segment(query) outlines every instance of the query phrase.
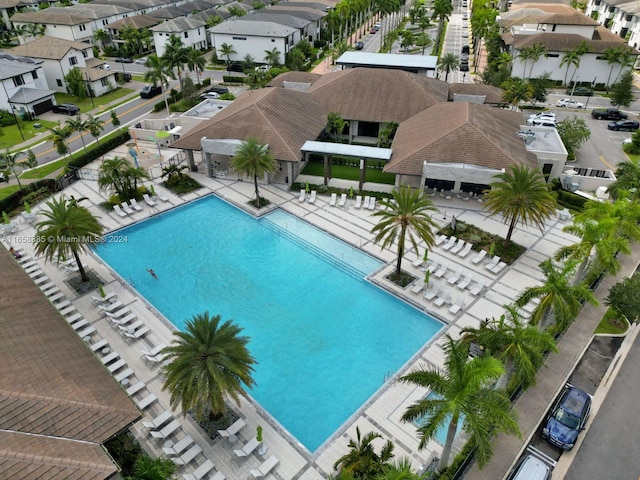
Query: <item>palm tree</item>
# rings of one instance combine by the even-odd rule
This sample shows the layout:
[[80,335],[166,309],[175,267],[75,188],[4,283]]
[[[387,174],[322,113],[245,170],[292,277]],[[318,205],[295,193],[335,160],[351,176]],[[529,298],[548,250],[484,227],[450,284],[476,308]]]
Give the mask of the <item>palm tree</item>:
[[603,59],[607,60],[607,64],[611,65],[610,71],[608,75],[607,81],[606,83],[607,87],[611,85],[610,81],[614,66],[620,62],[620,57],[622,53],[623,47],[607,47],[602,54]]
[[575,262],[567,262],[563,265],[558,265],[548,258],[539,265],[546,280],[542,285],[538,285],[527,288],[516,301],[516,305],[520,307],[535,299],[540,299],[539,303],[532,313],[531,321],[533,325],[537,325],[540,330],[546,330],[551,323],[553,315],[557,331],[564,331],[579,312],[583,302],[588,302],[594,305],[599,304],[590,289],[582,283],[572,285],[571,279],[575,271]]
[[18,173],[16,171],[16,167],[31,168],[37,166],[37,160],[30,149],[30,153],[25,160],[20,160],[18,159],[26,153],[24,152],[19,152],[12,154],[8,148],[4,152],[0,153],[0,170],[10,169],[18,182],[19,189],[22,189]]
[[255,195],[256,196],[255,205],[259,209],[262,205],[262,200],[260,197],[258,186],[258,177],[267,174],[273,174],[276,170],[276,161],[269,152],[267,145],[261,143],[255,138],[247,138],[236,151],[235,155],[232,159],[232,164],[236,171],[243,175],[252,176],[254,181]]
[[441,39],[442,32],[444,27],[444,23],[448,20],[453,11],[453,6],[451,0],[434,0],[433,5],[433,10],[432,19],[438,19],[438,25],[436,37],[436,43],[433,51],[439,51],[439,47]]
[[515,415],[508,397],[503,391],[491,388],[492,383],[503,374],[504,368],[500,361],[490,356],[470,359],[468,349],[465,344],[455,341],[447,334],[444,348],[445,356],[445,369],[418,369],[400,378],[402,382],[430,389],[436,396],[431,398],[427,397],[409,406],[401,418],[403,422],[412,422],[429,417],[418,429],[420,440],[419,447],[420,451],[442,426],[448,425],[446,439],[437,469],[441,473],[448,465],[452,447],[459,424],[464,416],[464,429],[469,436],[469,443],[477,449],[476,457],[481,468],[485,465],[493,453],[492,434],[500,432],[520,435]]
[[219,49],[221,55],[225,56],[227,59],[227,66],[230,66],[231,62],[231,58],[230,60],[231,55],[238,53],[234,50],[233,45],[231,45],[226,43],[222,43]]
[[199,50],[194,47],[190,47],[187,52],[187,58],[186,65],[190,72],[195,70],[197,77],[197,83],[200,84],[200,72],[204,70],[206,64],[206,60],[202,51]]
[[511,377],[525,389],[535,384],[537,370],[544,364],[544,355],[548,352],[556,352],[557,348],[553,337],[547,332],[542,332],[535,327],[524,322],[521,315],[515,306],[510,305],[504,307],[507,311],[497,319],[493,318],[483,322],[479,328],[467,328],[462,330],[465,343],[471,341],[485,347],[485,351],[505,363],[505,373],[497,380],[496,389],[506,389]]
[[154,54],[148,56],[146,65],[147,69],[144,76],[144,80],[151,83],[155,86],[160,85],[162,90],[163,97],[167,111],[169,113],[169,108],[166,96],[166,90],[169,86],[169,79],[175,79],[176,78],[172,68],[170,68],[164,59]]
[[68,129],[72,131],[78,131],[82,142],[84,151],[86,152],[86,145],[83,136],[83,132],[88,130],[88,126],[86,121],[82,119],[81,115],[79,112],[76,117],[71,119],[66,120],[65,124]]
[[78,267],[82,282],[90,280],[80,260],[79,253],[87,250],[89,246],[99,243],[103,228],[95,216],[86,208],[79,205],[75,199],[68,199],[63,195],[45,203],[48,208],[40,212],[46,219],[36,224],[35,249],[39,255],[44,255],[47,261],[51,261],[55,258],[68,258],[72,254]]
[[404,50],[405,54],[406,54],[410,46],[414,45],[414,33],[409,30],[405,30],[400,33],[401,39],[401,46]]
[[458,71],[459,65],[459,57],[452,53],[447,53],[440,58],[437,67],[439,73],[446,72],[445,82],[448,82],[448,76],[449,72],[454,72]]
[[416,45],[421,46],[422,48],[422,55],[426,54],[425,53],[425,49],[433,44],[433,41],[431,37],[425,32],[421,32],[416,38]]
[[542,230],[544,226],[544,221],[555,214],[556,202],[543,178],[539,169],[530,169],[525,165],[513,165],[510,170],[494,176],[498,181],[491,183],[491,189],[485,196],[484,209],[493,214],[502,214],[504,223],[510,224],[505,241],[505,245],[510,242],[516,223],[520,220],[524,225],[535,224]]
[[529,101],[534,91],[533,86],[527,81],[517,77],[509,77],[500,87],[504,90],[502,99],[511,104],[511,110],[517,110],[519,103]]
[[272,67],[276,67],[280,65],[280,55],[281,55],[278,49],[276,48],[271,49],[273,50],[265,50],[265,55],[264,60]]
[[423,477],[411,470],[411,462],[409,458],[405,457],[402,457],[382,467],[383,472],[376,476],[374,480],[421,480]]
[[204,413],[208,409],[212,418],[218,418],[227,412],[225,400],[228,396],[239,404],[239,396],[246,396],[245,387],[252,388],[255,383],[252,377],[253,366],[256,362],[247,348],[249,338],[241,335],[242,329],[229,320],[223,323],[219,315],[211,317],[206,313],[194,315],[186,324],[184,330],[175,332],[173,344],[162,351],[170,361],[163,369],[166,379],[162,389],[170,391],[170,404],[175,410],[180,404],[184,415],[192,409],[198,418],[202,418]]
[[633,54],[631,50],[625,46],[622,51],[619,58],[618,63],[620,64],[620,68],[615,80],[613,83],[617,83],[620,76],[623,72],[626,67],[630,67],[634,65],[636,58]]
[[95,138],[97,143],[99,144],[99,137],[101,133],[104,129],[104,122],[98,118],[90,114],[87,114],[86,125],[87,130],[89,131],[91,135]]
[[368,480],[382,473],[384,468],[393,457],[394,444],[388,440],[384,444],[379,455],[375,450],[372,444],[374,440],[383,438],[381,434],[377,432],[370,432],[362,437],[359,427],[356,427],[356,440],[350,439],[349,444],[350,451],[338,459],[334,464],[333,468],[337,470],[340,466],[341,475],[344,473],[357,480]]
[[564,79],[564,84],[567,85],[567,80],[568,72],[571,66],[575,67],[572,77],[574,76],[580,65],[580,60],[583,55],[589,51],[589,47],[585,40],[580,43],[572,49],[566,52],[565,53],[559,65],[560,67],[567,66]]
[[141,168],[133,166],[127,159],[120,157],[113,158],[104,160],[99,169],[98,184],[100,190],[113,190],[118,196],[121,202],[138,196],[137,190],[140,182],[145,179],[149,178],[146,172]]
[[102,47],[103,52],[104,51],[106,43],[110,40],[110,36],[108,32],[103,29],[99,29],[95,31],[93,35],[93,39],[100,43]]
[[529,74],[529,78],[532,78],[532,73],[536,63],[537,63],[542,55],[547,56],[547,50],[546,46],[542,43],[536,43],[530,47],[530,58],[532,62]]
[[625,161],[618,164],[615,172],[616,180],[608,186],[607,191],[615,198],[623,191],[628,192],[630,200],[640,200],[640,189],[637,187],[640,186],[640,157],[634,157],[630,157]]
[[176,68],[180,87],[182,88],[182,70],[189,59],[189,49],[185,47],[182,41],[178,36],[171,34],[162,57],[164,60],[168,68],[172,69]]
[[69,150],[66,140],[70,137],[71,131],[66,125],[62,127],[59,120],[57,127],[48,128],[49,132],[51,133],[47,140],[52,142],[58,154],[63,155],[67,154]]
[[132,477],[129,477],[129,480],[167,480],[172,478],[176,471],[177,466],[171,459],[163,458],[153,458],[146,455],[141,455],[136,461],[134,465],[134,472]]
[[418,251],[418,240],[423,240],[428,248],[432,247],[434,240],[433,228],[437,226],[429,213],[436,210],[429,197],[423,195],[420,190],[403,185],[399,190],[394,188],[391,193],[392,199],[384,198],[380,203],[384,208],[376,211],[373,215],[382,219],[372,228],[371,233],[376,233],[373,243],[381,243],[381,249],[387,248],[397,241],[397,257],[395,273],[397,279],[401,274],[401,264],[405,249],[405,242],[407,238],[416,252]]

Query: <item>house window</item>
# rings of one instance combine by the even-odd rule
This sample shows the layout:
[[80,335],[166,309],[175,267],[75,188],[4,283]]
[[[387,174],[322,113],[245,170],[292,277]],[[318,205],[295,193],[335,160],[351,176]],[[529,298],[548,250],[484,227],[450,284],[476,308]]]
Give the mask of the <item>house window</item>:
[[77,65],[78,62],[76,57],[74,56],[69,58],[69,62],[71,66]]
[[275,41],[275,39],[271,39],[271,42],[274,43]]
[[13,77],[12,78],[15,87],[19,86],[24,85],[24,81],[22,76],[20,75]]
[[614,13],[616,8],[615,6],[610,6],[609,8],[609,12],[612,13]]
[[595,3],[596,7],[597,6],[601,5],[601,0],[596,0]]
[[185,39],[188,38],[188,32],[184,32],[184,37]]
[[82,31],[86,31],[86,25],[79,25],[79,30]]
[[63,85],[62,80],[60,79],[56,79],[56,82],[58,87],[62,87]]
[[197,31],[198,36],[199,35],[201,34],[201,33],[199,28]]
[[88,58],[88,51],[84,50],[86,51],[82,51],[83,56],[84,58]]
[[241,40],[245,41],[248,39],[245,37],[239,37],[233,36],[232,39],[235,40]]
[[551,58],[555,58],[559,57],[559,54],[556,54],[550,53],[546,55],[546,57]]
[[628,21],[632,21],[633,17],[633,15],[632,14],[628,14],[627,16],[626,14],[625,20]]
[[34,80],[38,79],[38,76],[37,71],[32,71],[31,73]]
[[106,78],[102,78],[101,81],[102,86],[106,86],[105,87],[109,85],[108,77],[104,77]]
[[621,38],[625,38],[629,29],[625,27],[626,28],[622,28],[619,35]]

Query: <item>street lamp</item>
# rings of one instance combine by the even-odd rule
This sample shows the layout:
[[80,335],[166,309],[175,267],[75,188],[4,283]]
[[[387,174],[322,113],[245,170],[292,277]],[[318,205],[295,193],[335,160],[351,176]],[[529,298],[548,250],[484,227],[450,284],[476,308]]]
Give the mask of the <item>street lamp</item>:
[[17,125],[21,136],[23,141],[25,140],[25,138],[21,127],[20,122],[16,113],[16,109],[15,105],[11,104],[12,112]]
[[92,105],[92,108],[95,108],[93,97],[93,91],[91,85],[91,83],[88,76],[88,72],[85,71],[85,76],[87,83],[87,88],[89,95],[90,100]]

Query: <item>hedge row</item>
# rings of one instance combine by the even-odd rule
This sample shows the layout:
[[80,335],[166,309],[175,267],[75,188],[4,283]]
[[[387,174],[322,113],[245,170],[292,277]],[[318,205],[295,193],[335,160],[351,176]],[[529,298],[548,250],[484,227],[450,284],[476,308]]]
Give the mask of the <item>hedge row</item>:
[[46,189],[51,193],[58,191],[60,186],[56,179],[43,179],[24,186],[22,189],[0,200],[0,212],[11,212],[22,207],[23,203],[23,198],[32,193],[42,188]]
[[246,78],[247,77],[229,76],[225,75],[224,77],[223,75],[223,82],[226,83],[238,83],[243,84]]
[[76,156],[68,163],[67,168],[72,170],[79,169],[85,166],[98,158],[130,140],[131,137],[127,129],[117,135],[99,144],[89,147],[86,153],[83,153]]
[[574,193],[563,190],[559,190],[557,193],[558,197],[557,201],[563,206],[571,208],[575,210],[583,211],[586,201],[587,203],[588,199]]

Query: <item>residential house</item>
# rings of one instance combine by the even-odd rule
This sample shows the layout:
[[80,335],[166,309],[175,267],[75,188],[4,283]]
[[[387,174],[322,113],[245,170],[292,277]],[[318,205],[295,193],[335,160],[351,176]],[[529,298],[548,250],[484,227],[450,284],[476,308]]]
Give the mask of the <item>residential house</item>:
[[300,30],[273,22],[256,22],[239,19],[226,21],[208,29],[211,45],[218,51],[218,55],[221,59],[220,48],[222,44],[231,45],[236,53],[230,55],[230,61],[241,61],[247,54],[256,59],[263,58],[266,50],[277,49],[284,57],[300,40]]
[[107,24],[112,23],[133,14],[131,8],[115,5],[85,3],[79,3],[74,5],[66,7],[49,7],[45,12],[54,14],[56,13],[73,15],[91,20],[91,28],[92,32],[105,28]]
[[[297,30],[300,38],[305,39],[313,43],[317,38],[313,26],[313,21],[305,19],[292,14],[272,14],[268,11],[261,10],[245,16],[241,18],[246,21],[261,22],[271,22],[280,24]],[[255,59],[260,62],[264,61],[261,56]],[[280,58],[280,62],[284,63],[284,58]]]
[[11,23],[10,18],[13,14],[17,12],[19,8],[22,8],[24,4],[23,4],[22,0],[0,0],[0,14],[4,23],[6,29],[11,29]]
[[152,32],[157,56],[163,56],[170,36],[175,35],[181,40],[185,47],[193,47],[200,50],[207,49],[207,35],[206,22],[196,17],[181,17],[158,24],[150,29]]
[[60,92],[67,92],[66,83],[64,78],[72,68],[77,67],[83,74],[86,80],[88,92],[96,96],[100,96],[106,93],[116,84],[115,73],[99,68],[105,62],[93,57],[93,47],[85,42],[75,42],[52,37],[41,37],[27,44],[15,47],[8,51],[14,55],[35,59],[42,62],[48,88]]
[[54,92],[48,88],[42,61],[38,60],[5,54],[0,54],[0,81],[2,85],[0,92],[0,109],[18,114],[25,114],[38,115],[51,109],[55,101]]
[[[53,13],[46,10],[36,11],[21,12],[14,14],[11,21],[15,29],[17,28],[32,24],[45,26],[44,35],[47,37],[53,37],[66,40],[92,43],[93,34],[93,21],[85,17],[64,13]],[[28,37],[25,39],[21,36],[24,41],[30,41],[34,37]]]
[[640,47],[640,3],[636,1],[620,0],[588,0],[585,13],[605,27],[610,29],[613,33],[624,39],[632,48],[637,49]]
[[129,27],[133,28],[137,30],[148,29],[159,24],[161,20],[145,15],[136,15],[127,17],[115,22],[105,25],[104,30],[110,35],[110,42],[121,47],[125,42],[119,38],[121,31]]
[[314,40],[320,37],[325,26],[325,19],[328,13],[327,14],[326,8],[319,8],[292,6],[289,4],[292,2],[284,2],[272,6],[267,9],[267,12],[273,14],[289,14],[311,21],[310,25],[306,28],[307,39],[310,41]]

